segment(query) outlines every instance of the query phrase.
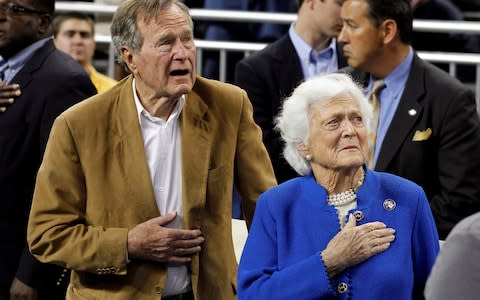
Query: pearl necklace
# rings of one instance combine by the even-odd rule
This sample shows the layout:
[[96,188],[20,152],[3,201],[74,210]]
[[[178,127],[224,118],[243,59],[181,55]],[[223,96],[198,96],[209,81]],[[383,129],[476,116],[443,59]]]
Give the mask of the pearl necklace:
[[357,199],[356,191],[363,183],[364,178],[365,174],[362,169],[362,175],[355,188],[351,188],[341,193],[328,195],[327,198],[327,204],[330,205],[336,206],[340,206],[352,203],[353,202]]
[[327,203],[330,205],[339,206],[339,205],[343,205],[351,203],[356,200],[357,196],[353,190],[352,188],[341,193],[337,194],[328,195],[327,199]]

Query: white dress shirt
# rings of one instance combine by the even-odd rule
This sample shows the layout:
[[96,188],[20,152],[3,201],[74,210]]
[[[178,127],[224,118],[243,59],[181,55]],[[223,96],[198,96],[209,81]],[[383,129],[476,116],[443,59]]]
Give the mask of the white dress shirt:
[[[173,222],[164,226],[172,228],[183,228],[182,194],[182,176],[181,141],[179,117],[185,102],[183,95],[166,121],[160,118],[152,116],[143,106],[136,92],[135,83],[134,79],[133,84],[134,97],[144,142],[144,147],[157,206],[161,215],[165,215],[172,212],[177,212],[177,217]],[[184,265],[169,265],[167,273],[167,282],[162,296],[174,295],[186,292],[191,289],[191,282],[187,267]]]

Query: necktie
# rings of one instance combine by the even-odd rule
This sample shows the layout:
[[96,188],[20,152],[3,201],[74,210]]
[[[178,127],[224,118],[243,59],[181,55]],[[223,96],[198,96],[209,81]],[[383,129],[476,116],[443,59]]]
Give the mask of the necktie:
[[374,157],[376,141],[376,135],[379,121],[380,107],[380,103],[379,94],[382,89],[386,86],[384,80],[376,80],[373,85],[373,87],[368,96],[368,98],[373,107],[372,126],[372,130],[369,134],[368,139],[369,139],[368,164],[367,162],[369,168],[373,168]]
[[8,68],[8,64],[6,60],[0,59],[0,81],[3,81],[5,78],[5,72]]

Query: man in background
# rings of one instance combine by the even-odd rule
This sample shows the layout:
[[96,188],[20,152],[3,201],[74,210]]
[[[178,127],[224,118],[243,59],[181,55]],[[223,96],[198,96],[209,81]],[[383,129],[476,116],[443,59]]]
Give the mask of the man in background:
[[95,52],[95,48],[96,44],[94,38],[94,20],[89,16],[85,14],[74,12],[57,15],[52,22],[55,46],[60,50],[72,56],[74,60],[81,64],[84,69],[89,75],[92,82],[99,93],[103,92],[116,84],[115,80],[97,71],[92,64],[92,60]]
[[0,0],[0,54],[3,60],[0,68],[1,86],[7,88],[6,94],[2,92],[1,98],[6,97],[8,104],[0,115],[0,188],[1,192],[0,211],[0,299],[64,299],[68,270],[52,265],[42,264],[31,255],[26,244],[26,227],[37,173],[54,119],[68,107],[96,93],[95,89],[83,70],[71,57],[56,49],[51,38],[50,26],[54,11],[54,0]]
[[246,90],[254,109],[254,118],[256,122],[262,129],[264,143],[268,151],[275,171],[275,175],[279,183],[297,176],[296,172],[285,161],[282,154],[282,146],[279,135],[274,129],[274,122],[284,100],[301,81],[321,73],[335,72],[340,68],[348,66],[341,48],[334,37],[340,33],[342,23],[340,17],[340,10],[344,0],[298,0],[298,20],[291,25],[288,33],[281,38],[264,49],[245,58],[237,64],[235,74],[235,84]]
[[379,109],[374,113],[378,118],[378,126],[371,146],[372,154],[370,164],[375,170],[392,173],[409,179],[420,185],[426,192],[436,223],[440,238],[444,239],[455,224],[464,218],[480,210],[480,124],[473,92],[450,75],[418,57],[410,45],[413,31],[413,21],[410,0],[345,0],[342,9],[343,28],[338,39],[344,46],[344,52],[352,69],[348,70],[358,82],[363,83],[370,94],[374,86],[383,87],[374,90]]

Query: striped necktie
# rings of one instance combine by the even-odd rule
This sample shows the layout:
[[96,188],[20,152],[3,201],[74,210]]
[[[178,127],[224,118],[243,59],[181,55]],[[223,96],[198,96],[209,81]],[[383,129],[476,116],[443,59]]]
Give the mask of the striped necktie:
[[368,98],[373,107],[372,126],[372,130],[369,134],[368,138],[369,140],[368,167],[373,168],[376,139],[377,130],[379,122],[380,106],[379,92],[386,86],[384,80],[376,80],[373,85],[373,87],[368,96]]
[[0,59],[0,81],[4,81],[5,77],[5,72],[8,68],[9,66],[7,62],[8,61],[6,61],[2,59]]

